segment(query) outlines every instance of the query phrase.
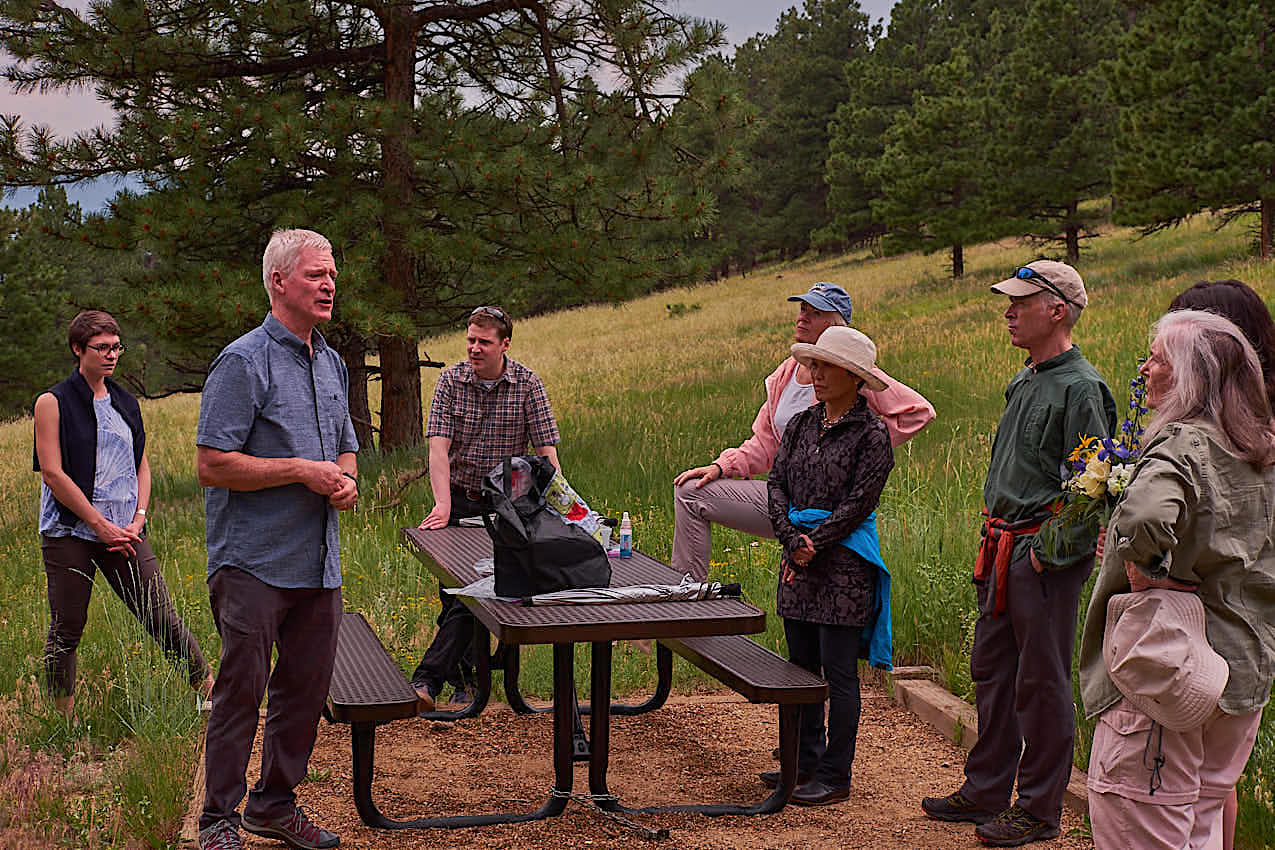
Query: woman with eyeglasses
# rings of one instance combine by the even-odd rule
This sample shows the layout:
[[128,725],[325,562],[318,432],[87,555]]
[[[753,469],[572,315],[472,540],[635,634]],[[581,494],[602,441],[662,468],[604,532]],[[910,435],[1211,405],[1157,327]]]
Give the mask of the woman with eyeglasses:
[[199,646],[175,610],[145,534],[151,479],[140,408],[135,398],[111,379],[123,348],[117,321],[104,311],[84,311],[72,320],[67,340],[78,365],[69,377],[38,397],[34,409],[35,436],[34,467],[43,479],[39,524],[51,615],[44,660],[46,684],[58,709],[69,717],[73,713],[77,649],[85,626],[95,574],[100,570],[113,590],[166,652],[184,663],[190,684],[206,697],[214,680]]
[[[1089,762],[1089,808],[1096,848],[1221,846],[1223,807],[1250,755],[1275,674],[1275,549],[1271,536],[1271,513],[1275,500],[1275,426],[1264,388],[1260,358],[1240,327],[1213,312],[1177,309],[1158,320],[1149,358],[1142,367],[1150,406],[1156,410],[1142,453],[1114,514],[1085,622],[1079,661],[1081,692],[1088,716],[1099,719]],[[1134,634],[1115,637],[1128,597],[1150,590],[1174,592],[1159,604],[1166,611],[1190,606],[1171,597],[1190,593],[1208,648],[1192,641],[1181,614],[1134,621]]]

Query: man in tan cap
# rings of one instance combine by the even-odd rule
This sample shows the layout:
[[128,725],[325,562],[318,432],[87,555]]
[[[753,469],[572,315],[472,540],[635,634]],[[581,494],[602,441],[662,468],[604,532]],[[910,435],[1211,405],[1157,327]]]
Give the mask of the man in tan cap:
[[[1049,528],[1057,544],[1047,551],[1039,532],[1052,521],[1049,507],[1060,496],[1062,465],[1084,436],[1110,436],[1116,425],[1115,400],[1101,376],[1072,343],[1072,330],[1088,301],[1083,281],[1074,268],[1059,262],[1038,259],[991,288],[1011,300],[1004,313],[1012,345],[1028,350],[1029,359],[1006,389],[1006,406],[996,433],[984,491],[985,523],[974,574],[979,610],[971,659],[971,674],[976,687],[979,739],[966,760],[964,786],[946,797],[925,797],[921,808],[934,819],[977,823],[977,837],[990,846],[1014,846],[1058,836],[1062,799],[1071,771],[1074,736],[1074,712],[1070,673],[1079,595],[1094,563],[1095,539],[1084,527]],[[1019,798],[1010,806],[1016,778]]]

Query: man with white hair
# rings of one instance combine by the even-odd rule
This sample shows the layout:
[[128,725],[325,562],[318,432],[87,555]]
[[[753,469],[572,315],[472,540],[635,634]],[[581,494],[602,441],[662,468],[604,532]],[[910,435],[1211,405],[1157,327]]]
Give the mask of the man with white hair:
[[[1014,846],[1058,836],[1063,794],[1069,780],[1073,756],[1074,709],[1070,674],[1079,596],[1094,563],[1095,535],[1083,526],[1054,524],[1050,507],[1059,497],[1063,464],[1085,436],[1107,437],[1115,430],[1116,410],[1112,394],[1100,375],[1071,341],[1072,330],[1089,298],[1077,270],[1059,261],[1037,260],[991,288],[1011,301],[1005,313],[1011,345],[1028,350],[1030,357],[1006,389],[1006,405],[995,436],[984,492],[984,529],[974,573],[979,613],[971,656],[979,736],[965,764],[966,782],[948,797],[925,797],[921,807],[931,818],[975,823],[978,839],[991,846]],[[1017,779],[1018,801],[1010,805]],[[1052,535],[1057,545],[1044,545]]]
[[[342,608],[337,511],[353,509],[358,495],[356,455],[358,447],[348,409],[348,375],[344,363],[315,327],[332,318],[337,274],[330,242],[311,230],[284,230],[273,233],[263,257],[263,280],[271,305],[262,325],[231,343],[214,360],[204,387],[197,436],[197,468],[205,494],[209,597],[222,648],[206,735],[206,795],[199,823],[199,850],[238,850],[243,844],[238,828],[301,848],[330,848],[340,844],[337,835],[315,826],[295,803],[295,787],[304,779],[331,677]],[[268,685],[268,709],[263,736],[260,779],[249,794],[241,819],[237,810],[246,790],[246,770],[255,735],[260,703]],[[279,654],[271,670],[272,650]]]

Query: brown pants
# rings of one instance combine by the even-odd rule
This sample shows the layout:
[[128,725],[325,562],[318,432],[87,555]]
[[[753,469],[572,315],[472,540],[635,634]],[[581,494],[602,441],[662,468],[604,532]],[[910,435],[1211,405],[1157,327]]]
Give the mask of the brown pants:
[[188,679],[192,686],[200,684],[208,674],[208,666],[196,640],[189,632],[173,606],[153,551],[145,539],[134,546],[136,557],[130,558],[122,552],[110,551],[105,544],[72,536],[58,537],[42,536],[41,545],[51,617],[44,657],[46,685],[55,696],[66,696],[74,693],[76,673],[76,653],[86,624],[88,608],[96,573],[99,569],[112,589],[147,631],[170,656],[185,661]]
[[[268,695],[259,780],[248,796],[245,812],[258,820],[273,820],[288,816],[295,806],[295,787],[304,779],[331,677],[342,608],[340,589],[272,587],[244,571],[222,566],[209,579],[211,607],[222,644],[220,666],[213,693],[213,708],[207,725],[205,762],[206,796],[198,827],[202,830],[222,819],[239,826],[238,806],[245,794],[247,767],[256,732],[262,695]],[[278,658],[272,671],[270,665],[273,648],[278,647]]]

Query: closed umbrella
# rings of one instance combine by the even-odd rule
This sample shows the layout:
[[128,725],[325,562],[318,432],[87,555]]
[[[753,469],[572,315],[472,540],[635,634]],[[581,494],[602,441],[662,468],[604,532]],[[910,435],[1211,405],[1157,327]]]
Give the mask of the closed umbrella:
[[738,583],[726,584],[718,582],[696,582],[685,576],[680,584],[648,584],[599,588],[586,588],[565,590],[522,598],[523,606],[573,605],[706,600],[728,597],[739,597],[742,589]]

